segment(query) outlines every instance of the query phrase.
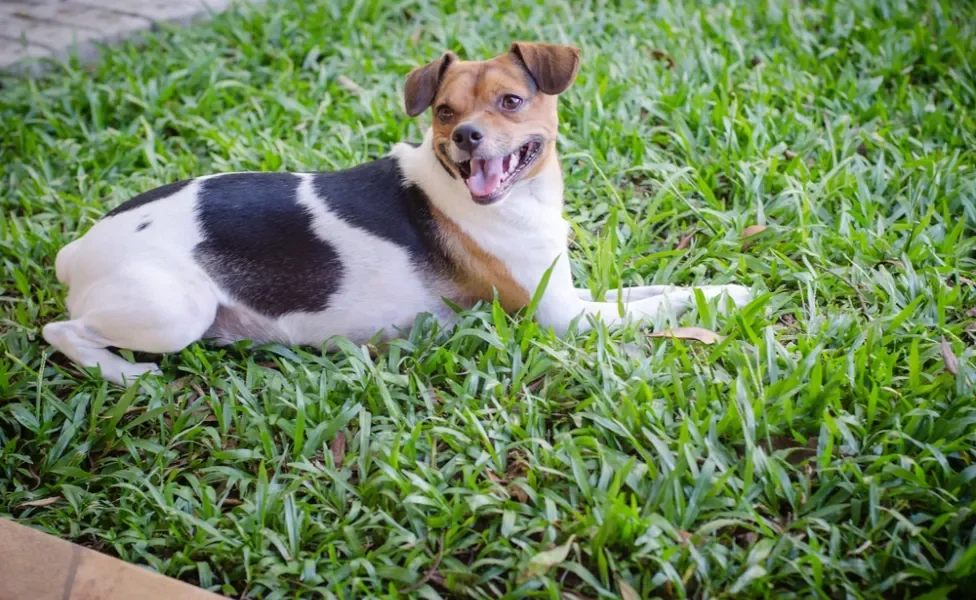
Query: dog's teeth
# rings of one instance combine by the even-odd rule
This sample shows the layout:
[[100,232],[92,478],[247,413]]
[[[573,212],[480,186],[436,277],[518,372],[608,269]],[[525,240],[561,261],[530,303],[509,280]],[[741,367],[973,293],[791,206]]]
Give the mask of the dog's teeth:
[[520,160],[520,151],[516,150],[510,157],[510,161],[509,172],[514,172],[517,168],[519,164]]

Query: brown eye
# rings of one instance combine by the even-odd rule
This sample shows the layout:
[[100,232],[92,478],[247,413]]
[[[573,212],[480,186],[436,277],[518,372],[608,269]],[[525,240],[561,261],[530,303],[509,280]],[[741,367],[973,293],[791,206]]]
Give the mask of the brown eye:
[[515,95],[510,94],[503,96],[501,103],[502,109],[509,111],[513,111],[517,109],[523,103],[523,99]]
[[441,105],[437,110],[437,116],[440,121],[445,122],[450,121],[454,116],[454,111],[449,107],[445,105]]

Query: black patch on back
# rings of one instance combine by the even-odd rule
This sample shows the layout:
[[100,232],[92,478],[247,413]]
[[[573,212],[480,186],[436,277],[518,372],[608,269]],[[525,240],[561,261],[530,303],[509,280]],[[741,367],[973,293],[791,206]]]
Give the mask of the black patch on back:
[[301,178],[289,173],[236,173],[205,180],[201,183],[196,216],[205,239],[194,248],[194,257],[219,286],[245,305],[267,316],[276,317],[295,312],[315,312],[327,309],[330,297],[338,290],[343,272],[343,267],[334,248],[314,234],[312,217],[307,208],[298,202],[297,193]]
[[125,202],[108,212],[104,217],[111,217],[145,205],[152,202],[168,197],[178,192],[194,180],[184,180],[163,185],[145,192]]
[[137,232],[142,231],[151,225],[151,221],[146,221],[139,224],[136,229]]
[[395,159],[386,157],[347,170],[316,174],[313,183],[315,193],[333,213],[351,225],[402,247],[408,252],[413,263],[422,270],[439,269],[448,266],[447,256],[439,241],[437,226],[432,215],[429,198],[418,186],[404,181],[403,175]]

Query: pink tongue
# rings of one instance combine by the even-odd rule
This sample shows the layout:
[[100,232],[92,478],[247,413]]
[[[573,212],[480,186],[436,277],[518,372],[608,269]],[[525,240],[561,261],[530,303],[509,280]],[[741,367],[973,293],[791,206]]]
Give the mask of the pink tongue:
[[483,197],[492,195],[498,188],[501,183],[504,172],[503,165],[503,157],[498,158],[482,159],[473,159],[470,161],[471,169],[471,174],[467,181],[467,185],[472,194],[476,196]]

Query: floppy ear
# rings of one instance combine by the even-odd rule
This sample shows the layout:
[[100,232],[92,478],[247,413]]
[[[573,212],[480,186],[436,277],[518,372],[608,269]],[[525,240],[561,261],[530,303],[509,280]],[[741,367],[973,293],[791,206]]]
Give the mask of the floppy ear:
[[573,83],[579,70],[580,64],[580,49],[572,46],[540,43],[520,42],[514,42],[509,51],[516,56],[526,68],[536,83],[539,90],[546,94],[557,95],[565,91]]
[[458,58],[451,52],[447,52],[438,59],[425,65],[413,69],[407,76],[405,88],[405,106],[407,114],[411,117],[416,117],[425,111],[432,103],[444,74],[451,63],[455,62]]

